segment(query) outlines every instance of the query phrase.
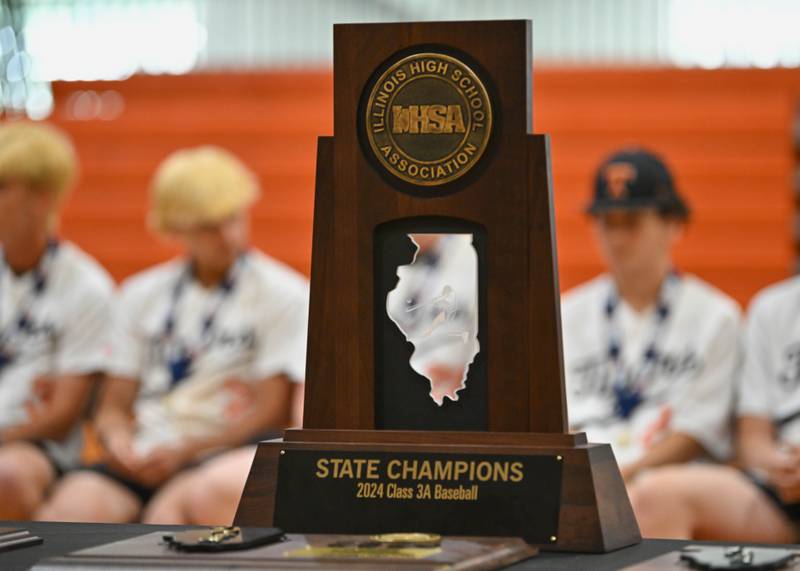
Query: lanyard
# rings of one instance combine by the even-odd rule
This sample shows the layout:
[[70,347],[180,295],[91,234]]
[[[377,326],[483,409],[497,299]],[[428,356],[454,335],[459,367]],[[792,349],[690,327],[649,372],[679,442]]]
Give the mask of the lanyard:
[[628,419],[643,400],[644,381],[651,375],[659,355],[658,344],[672,311],[672,305],[680,278],[677,272],[671,271],[662,283],[653,318],[650,339],[646,345],[639,365],[633,368],[632,374],[627,375],[622,360],[623,347],[621,334],[617,318],[620,299],[614,286],[604,307],[609,336],[608,358],[614,365],[614,380],[612,387],[615,399],[615,414],[624,419]]
[[246,255],[242,254],[238,257],[220,284],[216,288],[213,303],[201,322],[201,330],[198,343],[193,346],[175,339],[175,333],[177,329],[177,311],[184,292],[193,275],[192,263],[188,263],[172,290],[169,309],[164,324],[161,340],[166,348],[166,365],[170,375],[170,387],[173,387],[191,374],[195,359],[205,352],[213,339],[218,312],[223,303],[233,292]]
[[[33,325],[31,318],[31,311],[35,301],[43,295],[47,288],[51,265],[59,246],[58,239],[52,238],[47,242],[46,251],[37,265],[32,271],[32,288],[18,306],[16,316],[11,319],[5,328],[0,329],[0,372],[15,360],[15,356],[8,346],[10,340],[19,333],[29,332]],[[8,274],[10,282],[12,270],[5,262],[0,251],[0,261],[2,272],[0,276],[0,301],[2,297],[3,274]],[[3,317],[0,313],[0,323]]]

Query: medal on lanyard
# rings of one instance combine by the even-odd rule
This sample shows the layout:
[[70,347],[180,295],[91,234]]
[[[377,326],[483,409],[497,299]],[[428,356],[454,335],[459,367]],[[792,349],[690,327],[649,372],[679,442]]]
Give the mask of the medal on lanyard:
[[[33,285],[30,293],[24,303],[22,303],[17,316],[11,323],[7,329],[0,331],[0,373],[15,361],[16,356],[7,344],[16,333],[25,333],[31,331],[32,323],[30,316],[30,307],[35,299],[43,295],[47,286],[47,275],[51,260],[58,248],[58,242],[55,238],[48,241],[48,242],[45,253],[41,261],[33,271],[32,275]],[[0,285],[2,285],[2,275],[0,275]],[[4,270],[8,267],[3,262]],[[3,299],[0,295],[0,305]]]
[[177,384],[185,378],[188,377],[191,372],[193,361],[193,357],[186,347],[180,346],[177,351],[177,354],[173,356],[169,359],[167,364],[170,375],[170,385],[173,386]]
[[218,311],[224,300],[235,287],[235,273],[244,257],[240,256],[229,273],[217,289],[217,298],[212,308],[203,320],[199,345],[195,350],[178,340],[173,340],[176,327],[176,314],[183,291],[192,274],[190,265],[181,275],[172,292],[171,305],[165,322],[162,340],[167,348],[166,366],[170,377],[170,389],[191,375],[196,358],[206,349],[211,340]]
[[[671,272],[662,286],[655,312],[652,338],[646,347],[642,359],[642,365],[630,375],[626,374],[625,367],[622,361],[622,349],[620,336],[614,319],[619,302],[616,292],[611,295],[605,307],[606,316],[609,324],[610,338],[608,356],[615,368],[615,376],[612,388],[615,401],[615,414],[625,420],[629,419],[644,400],[643,393],[644,388],[643,382],[655,365],[659,356],[657,346],[657,342],[671,311],[669,295],[677,282],[678,278],[676,272]],[[623,439],[630,440],[630,435],[626,438]]]

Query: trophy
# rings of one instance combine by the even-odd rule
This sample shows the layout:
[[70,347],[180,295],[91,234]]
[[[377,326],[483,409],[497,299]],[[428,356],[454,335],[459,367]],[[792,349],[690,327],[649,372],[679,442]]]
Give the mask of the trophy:
[[292,533],[360,534],[418,532],[465,536],[517,536],[543,549],[583,552],[606,552],[639,542],[640,534],[610,445],[587,443],[585,435],[568,433],[560,327],[559,296],[547,136],[532,134],[531,25],[530,21],[494,21],[334,25],[334,135],[318,138],[304,428],[286,431],[283,439],[260,442],[234,522],[241,526],[275,526]]

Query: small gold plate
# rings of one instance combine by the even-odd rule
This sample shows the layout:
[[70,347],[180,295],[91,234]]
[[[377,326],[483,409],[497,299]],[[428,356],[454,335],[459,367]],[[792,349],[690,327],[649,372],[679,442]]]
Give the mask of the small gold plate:
[[417,547],[436,547],[440,545],[442,540],[441,536],[437,534],[425,533],[388,533],[370,536],[370,539],[384,544],[396,546],[403,545],[407,545]]
[[424,559],[441,553],[441,548],[399,547],[384,546],[376,547],[360,547],[356,546],[342,547],[309,546],[303,548],[286,551],[284,556],[289,558],[334,559],[338,558],[355,559]]

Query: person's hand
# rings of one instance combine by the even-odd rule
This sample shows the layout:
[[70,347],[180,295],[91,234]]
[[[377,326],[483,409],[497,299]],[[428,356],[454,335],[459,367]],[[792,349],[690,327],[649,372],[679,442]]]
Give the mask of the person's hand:
[[668,433],[672,417],[672,409],[668,406],[663,406],[659,412],[657,419],[646,427],[641,440],[644,448],[648,448]]
[[792,477],[782,478],[773,482],[776,490],[782,501],[787,504],[792,504],[800,502],[800,478],[796,477]]
[[764,468],[769,482],[774,486],[782,500],[787,503],[794,503],[800,501],[800,450],[795,447],[786,447],[782,446],[767,456]]
[[31,391],[31,396],[25,403],[25,409],[28,416],[28,422],[34,422],[47,414],[48,409],[52,404],[55,391],[54,380],[47,376],[34,379]]
[[133,449],[133,439],[131,434],[125,430],[117,430],[101,438],[101,442],[106,453],[105,458],[107,464],[112,471],[131,477],[138,471],[141,460]]
[[18,424],[6,427],[0,431],[0,443],[19,440],[31,440],[30,427],[40,422],[50,414],[55,392],[54,380],[49,377],[39,377],[34,380],[31,389],[29,398],[23,404],[27,419]]
[[135,479],[146,486],[155,487],[163,483],[174,475],[191,460],[191,455],[189,451],[186,447],[178,446],[162,446],[154,449],[143,457],[135,474]]
[[766,473],[767,477],[771,480],[775,478],[781,479],[791,475],[800,470],[800,454],[796,448],[785,446],[778,446],[766,451],[761,459],[759,468]]
[[238,379],[235,378],[225,381],[224,386],[228,399],[224,412],[225,420],[229,422],[235,421],[243,416],[246,412],[252,408],[255,398],[255,391],[251,383]]

